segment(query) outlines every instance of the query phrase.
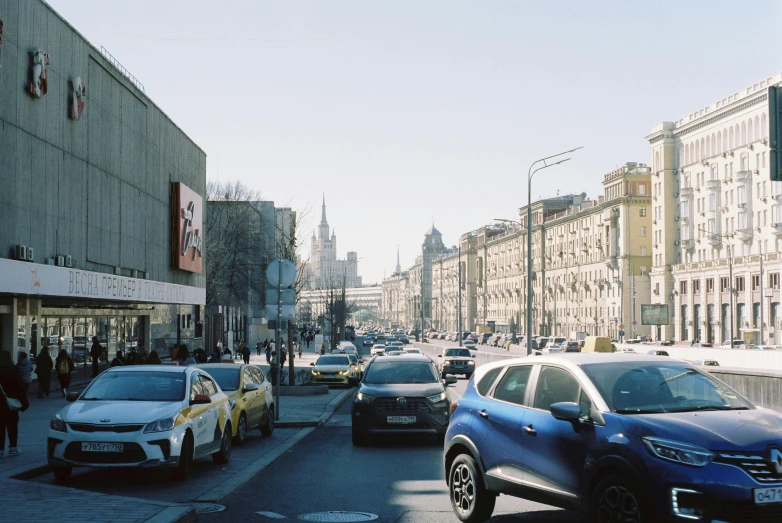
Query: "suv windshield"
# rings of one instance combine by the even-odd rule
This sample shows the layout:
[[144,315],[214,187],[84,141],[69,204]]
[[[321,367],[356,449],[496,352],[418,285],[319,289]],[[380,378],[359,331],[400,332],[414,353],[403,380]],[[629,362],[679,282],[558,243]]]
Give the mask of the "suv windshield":
[[693,367],[681,362],[649,363],[640,364],[631,362],[613,362],[609,363],[585,364],[580,367],[598,389],[612,411],[625,414],[635,414],[669,412],[685,412],[701,410],[746,410],[754,407],[726,385]]
[[349,365],[349,360],[347,356],[322,356],[317,360],[316,365]]
[[84,401],[96,401],[100,400],[119,401],[161,401],[166,402],[183,401],[185,397],[185,373],[142,371],[140,372],[107,372],[100,375],[89,386],[80,399]]
[[468,349],[446,349],[444,356],[447,357],[469,357],[472,355]]
[[430,363],[422,362],[393,362],[377,361],[369,366],[364,379],[364,383],[373,384],[413,384],[436,383],[438,380]]

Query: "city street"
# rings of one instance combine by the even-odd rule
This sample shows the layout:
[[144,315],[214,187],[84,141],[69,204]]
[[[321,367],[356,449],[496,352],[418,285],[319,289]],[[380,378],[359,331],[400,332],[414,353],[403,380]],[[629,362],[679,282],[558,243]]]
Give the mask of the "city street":
[[[367,513],[379,516],[378,521],[407,523],[456,521],[450,505],[442,467],[442,448],[431,441],[408,438],[398,441],[389,439],[376,442],[366,447],[355,447],[351,445],[350,402],[345,402],[325,425],[308,436],[286,454],[220,502],[228,507],[225,512],[197,516],[198,522],[237,521],[265,521],[282,517],[293,520],[307,514],[331,511],[345,511]],[[503,496],[499,498],[492,522],[585,522],[581,516],[535,503]],[[461,379],[451,390],[458,397],[466,386],[466,381]],[[345,519],[333,519],[329,521],[349,521]],[[310,519],[314,521],[328,521],[324,519]]]

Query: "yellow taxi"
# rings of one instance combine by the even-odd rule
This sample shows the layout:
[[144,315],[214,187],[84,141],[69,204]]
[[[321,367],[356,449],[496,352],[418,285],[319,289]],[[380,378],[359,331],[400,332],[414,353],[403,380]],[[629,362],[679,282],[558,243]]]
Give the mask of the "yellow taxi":
[[274,430],[274,410],[273,395],[271,385],[260,368],[255,365],[226,363],[215,363],[211,364],[200,364],[193,366],[206,372],[215,379],[223,392],[228,395],[232,406],[231,414],[234,440],[236,444],[240,445],[244,443],[250,430],[259,428],[263,437],[271,436]]

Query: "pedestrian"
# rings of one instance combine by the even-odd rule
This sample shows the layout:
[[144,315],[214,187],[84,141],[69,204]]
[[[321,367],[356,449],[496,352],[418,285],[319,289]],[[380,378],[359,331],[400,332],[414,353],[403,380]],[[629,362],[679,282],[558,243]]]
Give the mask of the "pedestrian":
[[235,359],[238,359],[239,357],[239,346],[237,340],[234,340],[233,345],[233,355]]
[[215,346],[215,347],[209,360],[209,363],[219,363],[221,358],[221,353],[219,347],[220,346]]
[[235,362],[230,350],[226,348],[226,349],[222,355],[220,361],[220,363],[227,363],[234,364]]
[[44,394],[48,397],[50,392],[51,374],[54,364],[49,352],[48,342],[44,340],[44,344],[36,360],[36,367],[35,372],[38,378],[38,397],[42,398]]
[[148,356],[144,362],[144,364],[150,365],[154,365],[154,364],[158,365],[162,364],[162,362],[157,351],[151,351]]
[[287,357],[287,351],[284,343],[281,343],[280,361],[280,365],[285,365]]
[[271,355],[273,342],[266,340],[265,345],[265,352],[267,364],[271,363],[270,362]]
[[67,393],[67,389],[70,385],[71,375],[74,369],[74,362],[65,349],[61,349],[58,355],[55,363],[55,367],[61,390],[63,397],[65,397]]
[[277,354],[276,350],[271,350],[270,369],[269,373],[271,378],[272,386],[276,386],[278,379],[279,370]]
[[92,360],[92,377],[96,377],[99,373],[99,363],[103,350],[103,348],[100,344],[97,336],[93,336],[92,340],[92,344],[91,348],[90,353]]
[[243,360],[245,364],[249,364],[250,363],[250,359],[251,353],[249,346],[245,345],[244,345],[242,350],[242,354]]
[[259,340],[257,340],[256,345],[256,350],[257,356],[260,356],[261,354],[261,341]]
[[125,360],[121,351],[118,350],[115,355],[115,358],[113,358],[110,364],[110,367],[124,366],[125,364]]
[[[19,455],[18,440],[19,411],[26,411],[29,405],[23,382],[13,362],[11,354],[8,350],[0,352],[0,458],[5,455],[5,441],[7,432],[9,444],[9,456]],[[8,399],[17,401],[22,404],[20,409],[13,408],[9,403]]]
[[141,358],[135,347],[131,347],[126,357],[126,361],[125,365],[141,365]]
[[23,383],[25,395],[27,395],[32,379],[32,364],[26,352],[20,350],[16,367],[19,373]]
[[323,355],[324,355],[326,350],[325,344],[323,341],[320,346],[320,354]]
[[140,362],[141,364],[145,364],[149,356],[149,354],[145,346],[141,346],[140,349]]
[[177,355],[177,360],[180,366],[187,366],[196,364],[195,360],[189,351],[186,344],[179,344],[179,349]]

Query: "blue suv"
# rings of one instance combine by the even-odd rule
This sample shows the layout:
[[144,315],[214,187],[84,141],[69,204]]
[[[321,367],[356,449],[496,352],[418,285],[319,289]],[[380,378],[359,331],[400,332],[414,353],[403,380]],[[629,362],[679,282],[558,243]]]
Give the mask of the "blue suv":
[[499,493],[588,513],[592,521],[603,523],[626,522],[782,522],[782,414],[756,407],[720,380],[686,362],[661,356],[600,353],[562,354],[507,360],[481,366],[476,371],[463,397],[454,403],[444,449],[444,468],[453,510],[462,522],[483,522],[491,516]]

